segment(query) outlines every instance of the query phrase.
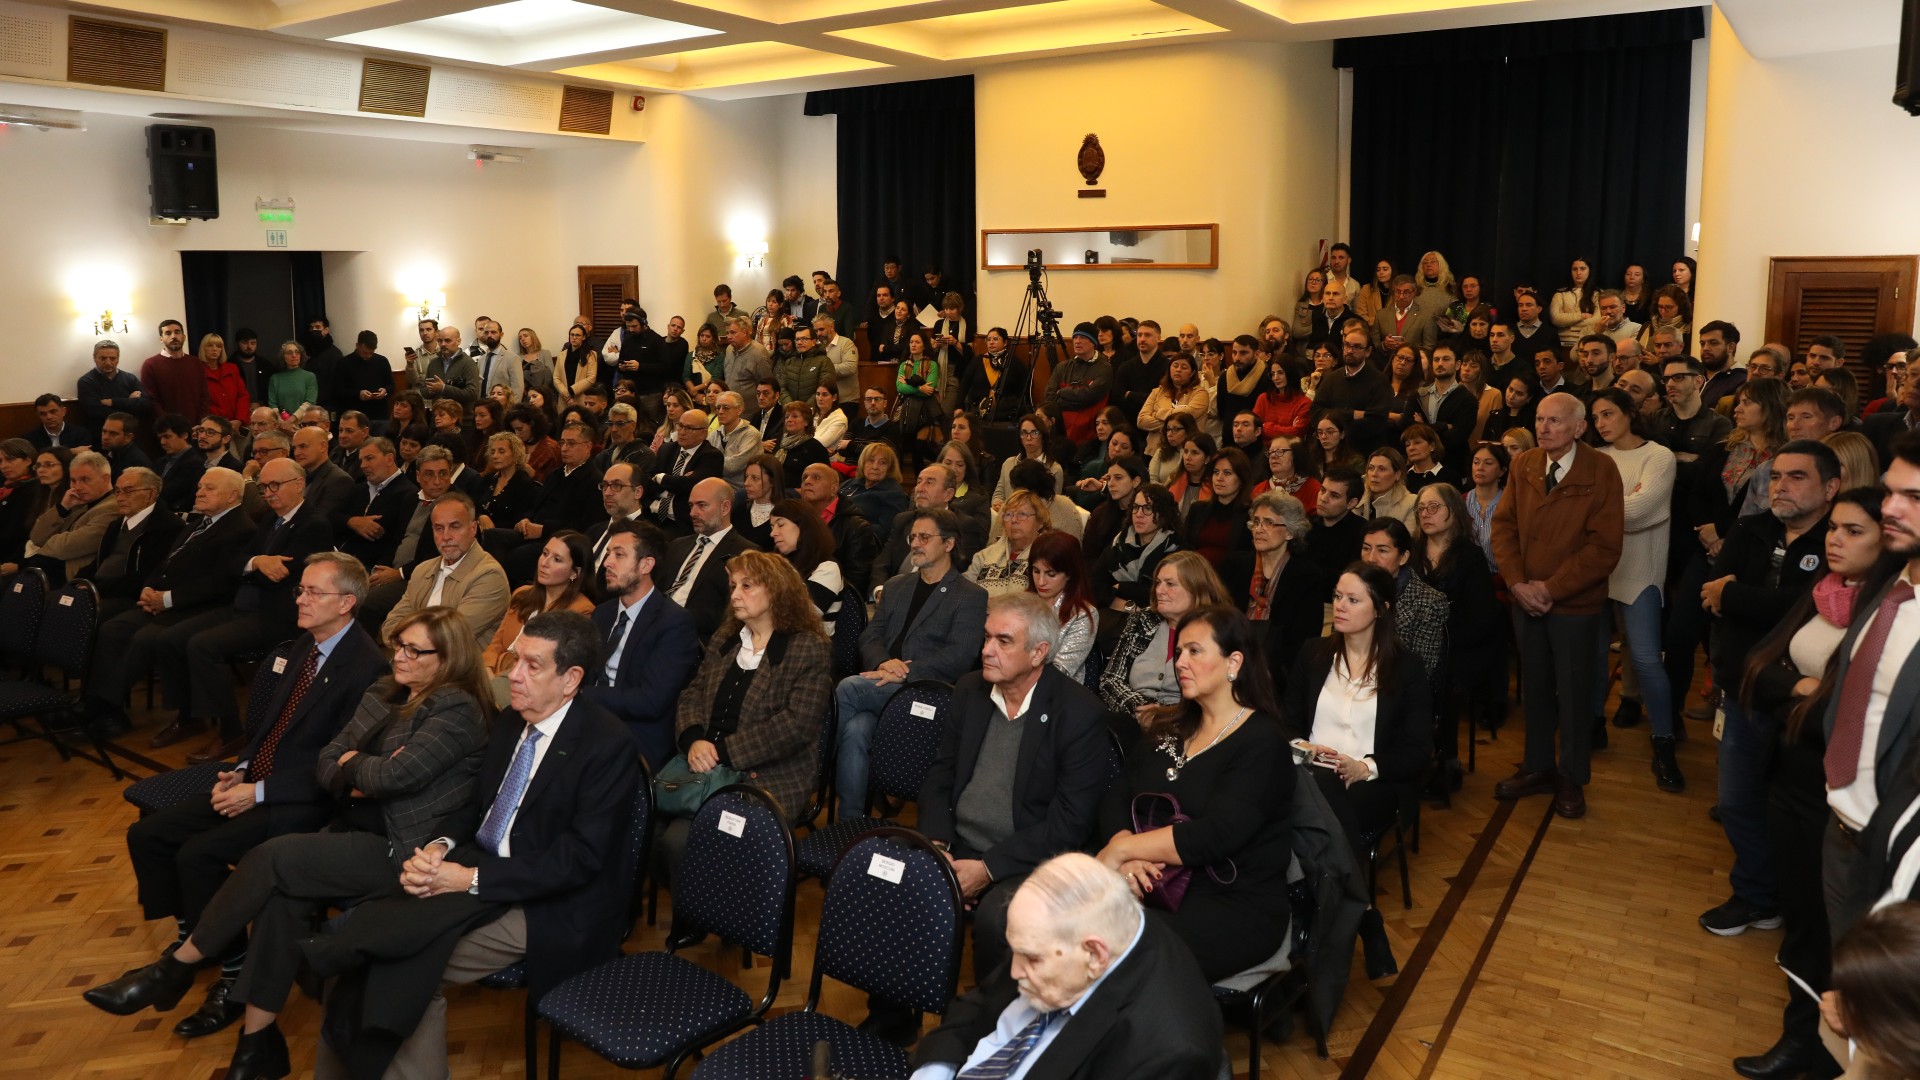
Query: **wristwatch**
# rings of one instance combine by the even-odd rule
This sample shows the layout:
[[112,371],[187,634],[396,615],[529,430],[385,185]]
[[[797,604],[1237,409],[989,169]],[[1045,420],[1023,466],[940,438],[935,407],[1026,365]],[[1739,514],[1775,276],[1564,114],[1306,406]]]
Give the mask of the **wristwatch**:
[[473,875],[469,885],[465,891],[470,895],[477,896],[479,891],[479,871],[477,867],[473,869]]

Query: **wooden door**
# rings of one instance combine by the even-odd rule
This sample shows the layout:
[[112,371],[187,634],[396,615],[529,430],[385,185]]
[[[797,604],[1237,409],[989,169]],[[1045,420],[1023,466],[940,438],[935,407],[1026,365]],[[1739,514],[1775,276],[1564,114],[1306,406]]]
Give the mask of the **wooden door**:
[[[1765,340],[1786,344],[1799,357],[1817,335],[1832,335],[1841,339],[1863,389],[1877,385],[1877,375],[1857,362],[1867,341],[1880,334],[1913,332],[1915,272],[1920,256],[1852,257],[1854,258],[1780,257],[1772,258]],[[1863,400],[1875,395],[1863,392]]]
[[603,344],[609,333],[619,325],[621,300],[638,297],[638,266],[578,266],[579,311],[592,319],[594,330],[587,341],[596,350]]

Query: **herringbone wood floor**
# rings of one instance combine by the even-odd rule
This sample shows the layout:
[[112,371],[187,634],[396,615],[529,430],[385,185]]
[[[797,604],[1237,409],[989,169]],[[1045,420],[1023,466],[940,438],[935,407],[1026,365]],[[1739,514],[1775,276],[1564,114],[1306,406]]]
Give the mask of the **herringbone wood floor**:
[[[1411,858],[1414,907],[1403,909],[1391,860],[1382,863],[1380,900],[1403,970],[1398,979],[1369,985],[1358,967],[1330,1037],[1331,1060],[1319,1061],[1303,1031],[1283,1045],[1262,1044],[1263,1077],[1722,1078],[1730,1057],[1763,1049],[1776,1035],[1784,982],[1770,961],[1779,936],[1761,932],[1724,940],[1702,932],[1695,916],[1724,898],[1727,851],[1720,829],[1707,818],[1715,779],[1712,738],[1698,723],[1681,757],[1692,786],[1685,796],[1661,795],[1650,783],[1644,729],[1614,733],[1612,749],[1597,753],[1588,818],[1575,822],[1552,819],[1542,798],[1499,809],[1490,788],[1518,762],[1521,733],[1511,724],[1493,741],[1481,735],[1480,766],[1450,809],[1424,812],[1422,851]],[[140,920],[122,836],[134,813],[103,769],[79,761],[63,764],[45,743],[0,747],[0,1076],[220,1079],[233,1047],[231,1030],[191,1044],[170,1034],[171,1024],[198,1003],[198,990],[173,1014],[117,1018],[98,1012],[79,999],[80,991],[150,959],[171,939],[172,928]],[[469,988],[452,994],[450,1045],[453,1076],[463,1079],[522,1075],[521,996]],[[803,1001],[819,910],[819,886],[809,883],[799,894],[794,977],[781,994],[781,1009]],[[311,1069],[318,1006],[297,996],[284,1019],[300,1073]],[[742,972],[736,954],[708,946],[689,954],[756,991],[765,985],[766,965]],[[863,1014],[863,998],[846,987],[829,986],[826,1011],[853,1020]],[[565,1068],[573,1076],[626,1075],[569,1046]],[[1248,1040],[1230,1025],[1228,1043],[1237,1075],[1246,1076]],[[666,925],[664,896],[660,929],[638,927],[629,947],[658,947]],[[150,753],[160,763],[179,764],[184,746]],[[122,741],[144,753],[148,727]]]

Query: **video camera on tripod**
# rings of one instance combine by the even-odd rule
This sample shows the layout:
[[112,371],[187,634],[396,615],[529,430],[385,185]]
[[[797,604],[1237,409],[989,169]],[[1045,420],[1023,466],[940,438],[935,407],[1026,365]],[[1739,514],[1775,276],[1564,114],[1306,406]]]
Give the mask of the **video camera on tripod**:
[[1048,332],[1057,340],[1059,336],[1059,326],[1064,313],[1055,308],[1045,293],[1043,249],[1028,250],[1025,266],[1029,279],[1027,294],[1034,302],[1034,314],[1043,333]]

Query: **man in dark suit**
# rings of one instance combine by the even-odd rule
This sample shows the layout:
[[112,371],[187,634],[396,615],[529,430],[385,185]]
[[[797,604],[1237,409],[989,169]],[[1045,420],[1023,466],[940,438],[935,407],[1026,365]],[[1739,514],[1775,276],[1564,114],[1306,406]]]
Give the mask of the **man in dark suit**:
[[167,667],[185,667],[191,688],[190,715],[212,726],[213,734],[207,746],[189,758],[189,762],[219,760],[241,748],[246,737],[241,728],[230,658],[276,645],[295,634],[299,621],[295,595],[307,557],[333,547],[331,527],[318,508],[304,498],[304,473],[294,461],[283,459],[267,462],[257,480],[270,511],[254,532],[252,542],[237,560],[237,586],[228,617],[194,633],[191,638],[168,637],[158,660]]
[[656,582],[671,600],[691,614],[702,646],[716,632],[730,609],[730,586],[725,563],[735,554],[755,547],[731,526],[733,491],[724,480],[710,477],[695,484],[686,506],[694,534],[674,541],[655,570]]
[[[269,719],[241,748],[238,765],[222,773],[210,799],[191,799],[139,819],[128,828],[127,841],[140,901],[147,919],[175,918],[184,941],[208,901],[229,875],[229,867],[260,843],[275,836],[320,828],[332,815],[332,800],[315,781],[315,758],[350,715],[369,685],[388,668],[381,649],[354,621],[355,608],[367,585],[364,570],[347,556],[323,552],[306,560],[296,618],[300,634],[263,661],[275,676],[256,691],[269,695],[260,715]],[[227,998],[244,956],[244,949],[223,958],[221,978],[210,986],[204,1005],[174,1028],[176,1033],[190,1038],[218,1031],[239,1019],[244,1005]],[[317,651],[315,676],[305,694],[293,699],[296,675]],[[272,762],[264,769],[246,769],[273,731],[278,730]]]
[[[238,471],[210,468],[201,478],[194,508],[198,515],[141,588],[135,607],[101,623],[87,690],[89,710],[102,737],[114,737],[131,729],[124,710],[128,686],[134,681],[155,671],[158,657],[177,654],[194,633],[228,619],[239,580],[239,568],[255,531],[241,507],[244,483]],[[152,738],[150,745],[159,749],[204,731],[204,723],[189,716],[190,688],[184,664],[158,667],[166,707],[180,712]]]
[[655,465],[658,471],[649,478],[643,501],[650,517],[672,536],[685,536],[691,532],[687,503],[696,484],[702,479],[722,476],[725,458],[721,450],[707,441],[709,418],[705,412],[693,408],[682,413],[671,444],[665,443]]
[[[835,541],[834,558],[841,569],[844,581],[860,597],[868,597],[873,583],[875,550],[878,546],[872,526],[849,499],[839,497],[840,476],[830,465],[816,463],[805,467],[799,489],[799,497],[822,517]],[[898,515],[910,525],[912,513]],[[957,546],[954,562],[960,563]],[[888,579],[890,575],[878,578],[881,584]]]
[[92,433],[77,425],[66,422],[66,409],[62,400],[57,394],[43,393],[35,401],[35,411],[40,424],[26,433],[25,438],[38,450],[45,450],[55,446],[74,448],[85,448],[93,442]]
[[244,475],[244,466],[232,452],[233,424],[224,417],[209,415],[202,418],[193,429],[196,449],[202,456],[208,469],[225,468]]
[[1060,855],[1037,868],[1016,893],[1007,913],[1007,939],[1014,955],[971,992],[955,1000],[940,1026],[922,1039],[912,1061],[929,1076],[946,1076],[983,1065],[1003,1076],[1031,1061],[1024,1075],[1031,1080],[1211,1080],[1224,1073],[1219,1010],[1191,953],[1163,922],[1145,916],[1120,876],[1085,854]]
[[[603,591],[604,581],[600,573],[613,526],[622,521],[635,522],[643,520],[640,502],[642,489],[639,471],[629,464],[616,462],[604,472],[600,485],[602,503],[608,518],[591,526],[584,534],[592,555],[592,586],[586,591],[597,598],[610,595]],[[664,545],[658,554],[665,555]]]
[[313,427],[303,427],[295,431],[291,438],[291,456],[305,474],[304,499],[311,504],[321,518],[331,523],[341,516],[355,494],[356,480],[329,459],[329,442],[324,430]]
[[[920,469],[912,495],[914,510],[949,509],[958,487],[958,480],[953,469],[936,462]],[[884,582],[905,571],[909,554],[907,539],[913,515],[909,513],[897,514],[891,525],[889,539],[873,563],[868,582]],[[962,531],[960,543],[956,546],[953,562],[965,566],[977,551],[986,546],[986,527],[972,515],[959,515]]]
[[602,474],[618,463],[632,463],[640,477],[654,473],[654,455],[649,446],[650,439],[637,438],[639,426],[638,413],[633,405],[622,402],[612,405],[608,410],[605,435],[606,439],[605,448],[592,458],[592,463]]
[[364,484],[352,494],[334,516],[335,535],[339,538],[339,549],[358,558],[364,566],[391,565],[394,553],[417,504],[417,485],[400,470],[393,443],[385,438],[373,438],[361,447],[361,455]]
[[[360,1016],[377,1017],[382,1030],[360,1029],[346,1056],[358,1075],[380,1075],[390,1059],[401,1075],[446,1075],[445,1004],[438,992],[440,981],[468,984],[511,964],[526,962],[529,1001],[536,1001],[559,982],[616,954],[625,931],[629,884],[621,872],[630,809],[640,774],[636,756],[619,722],[605,710],[577,695],[601,660],[599,637],[589,618],[569,612],[544,612],[529,619],[516,646],[518,660],[509,678],[511,708],[495,719],[473,800],[443,822],[442,837],[408,860],[400,879],[409,896],[377,900],[360,908],[340,932],[311,941],[308,957],[322,973],[344,972],[370,960]],[[341,1015],[357,995],[329,993],[329,1031],[353,1025]],[[343,1075],[332,1048],[323,1044],[317,1075]],[[512,764],[524,755],[532,767],[516,782]],[[450,931],[470,930],[454,942]],[[549,750],[534,752],[544,738]]]
[[329,455],[329,460],[338,467],[356,484],[363,481],[359,459],[359,449],[372,435],[373,422],[366,414],[356,410],[349,410],[339,416],[334,446]]
[[[1879,412],[1864,418],[1862,431],[1874,444],[1881,462],[1892,462],[1894,442],[1903,434],[1920,426],[1920,377],[1910,376],[1903,385],[1898,398],[1898,408],[1884,408]],[[1843,423],[1851,417],[1841,417]]]
[[868,746],[880,712],[888,699],[906,682],[925,679],[953,682],[969,670],[980,653],[988,594],[977,584],[966,579],[952,557],[960,531],[959,517],[949,510],[915,510],[909,535],[910,559],[917,572],[900,575],[887,582],[873,617],[859,637],[863,672],[842,679],[835,690],[840,726],[837,743],[838,789],[855,808],[865,802],[868,778]]
[[164,457],[153,465],[162,478],[161,503],[174,513],[183,514],[191,511],[196,495],[198,482],[205,469],[205,460],[191,444],[192,422],[178,415],[164,415],[155,423],[155,436]]
[[1050,604],[1031,593],[1015,593],[989,601],[980,670],[958,679],[937,754],[921,786],[919,830],[948,853],[965,897],[974,904],[974,968],[980,980],[1005,961],[1005,910],[1019,882],[1046,858],[1084,848],[1094,840],[1094,821],[1113,763],[1100,698],[1054,666],[1052,659],[1061,625]]
[[121,472],[113,487],[114,502],[120,516],[108,524],[94,562],[82,570],[79,576],[93,582],[101,598],[100,617],[103,621],[132,608],[140,588],[172,547],[182,527],[180,519],[165,508],[157,505],[161,484],[159,476],[148,468],[130,467]]
[[113,476],[117,477],[127,468],[137,467],[152,468],[153,462],[136,443],[139,430],[139,421],[129,413],[116,412],[109,415],[102,424],[99,437],[99,451],[108,459]]
[[657,770],[674,756],[674,733],[677,699],[699,666],[704,641],[689,614],[656,587],[653,575],[669,544],[663,532],[650,523],[621,520],[612,524],[606,539],[602,573],[607,599],[591,615],[607,651],[604,662],[590,673],[582,695],[620,718],[651,767]]
[[526,517],[512,525],[487,530],[482,537],[483,546],[503,565],[511,585],[517,587],[533,580],[537,560],[546,538],[562,530],[586,531],[601,514],[600,471],[592,465],[594,431],[585,423],[575,422],[564,425],[557,437],[561,466],[547,477]]

